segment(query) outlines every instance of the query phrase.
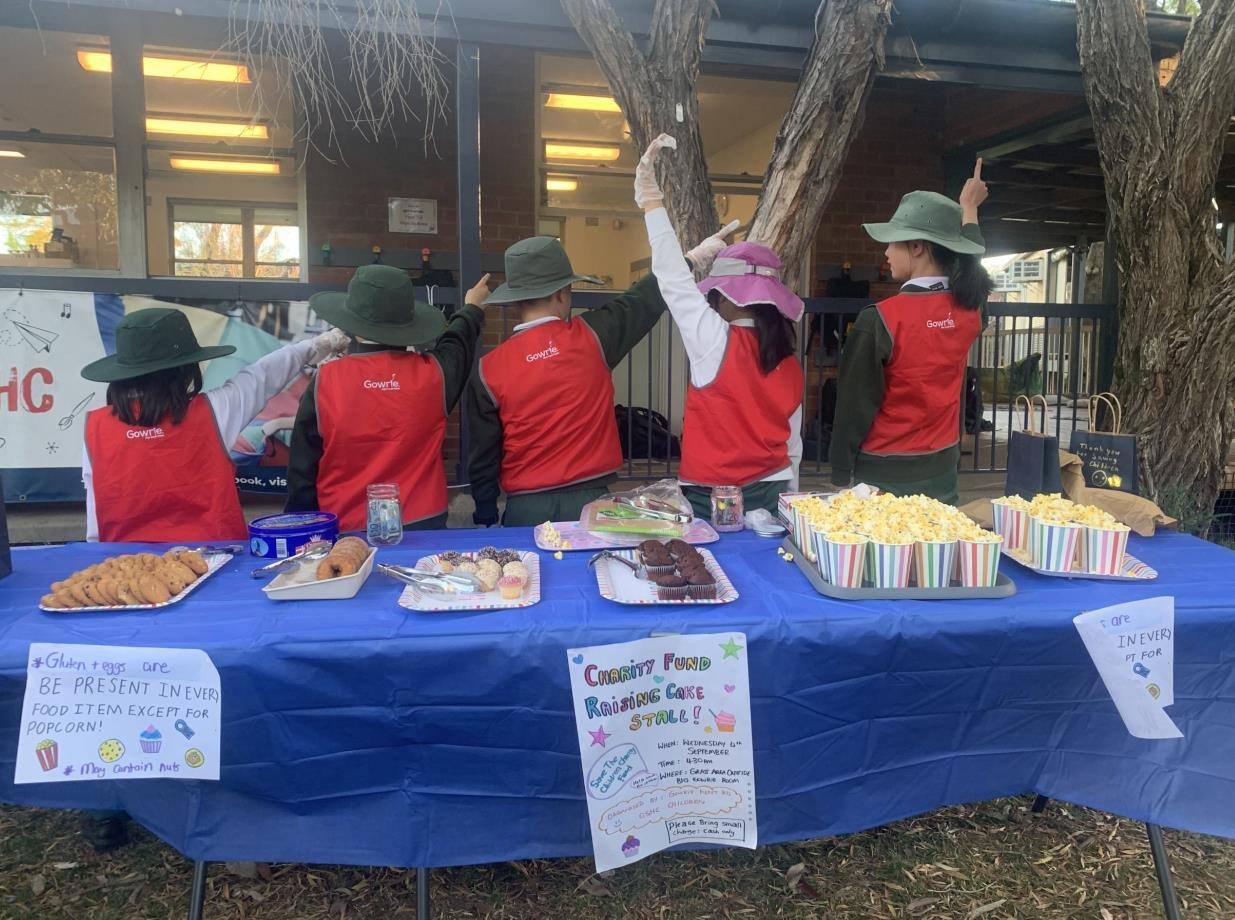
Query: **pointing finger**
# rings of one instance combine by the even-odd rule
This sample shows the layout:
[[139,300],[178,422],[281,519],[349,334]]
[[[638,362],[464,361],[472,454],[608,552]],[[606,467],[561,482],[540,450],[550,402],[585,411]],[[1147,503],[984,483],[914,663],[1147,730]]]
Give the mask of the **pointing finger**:
[[734,219],[724,226],[716,235],[719,237],[725,237],[739,229],[741,225],[741,219]]
[[982,164],[983,162],[981,157],[977,157],[973,175],[972,177],[980,181],[981,177]]

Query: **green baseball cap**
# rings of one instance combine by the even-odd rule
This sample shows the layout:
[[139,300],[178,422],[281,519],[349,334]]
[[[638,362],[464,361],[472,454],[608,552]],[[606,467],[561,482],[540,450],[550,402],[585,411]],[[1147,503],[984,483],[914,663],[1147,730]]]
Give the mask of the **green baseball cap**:
[[115,328],[115,353],[86,365],[79,373],[86,379],[98,382],[110,382],[127,379],[174,367],[198,363],[235,352],[235,346],[200,346],[185,313],[171,308],[147,308],[125,315]]
[[508,304],[546,297],[578,281],[600,284],[600,278],[575,274],[565,250],[557,237],[539,236],[521,240],[507,249],[504,256],[506,280],[488,296],[486,304]]
[[358,267],[344,292],[320,292],[309,297],[309,305],[320,317],[348,333],[383,345],[402,346],[425,346],[437,340],[445,329],[446,322],[441,312],[433,306],[415,301],[413,284],[407,272],[394,266],[372,264]]
[[939,193],[927,191],[913,191],[903,197],[890,222],[862,224],[865,231],[876,241],[885,243],[923,240],[935,243],[955,253],[978,255],[983,254],[986,248],[962,235],[962,209],[957,202]]

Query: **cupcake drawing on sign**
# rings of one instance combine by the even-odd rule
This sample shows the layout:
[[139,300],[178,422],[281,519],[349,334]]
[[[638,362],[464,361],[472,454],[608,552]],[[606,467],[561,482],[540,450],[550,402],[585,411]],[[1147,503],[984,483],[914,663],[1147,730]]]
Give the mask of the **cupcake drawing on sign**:
[[640,840],[636,838],[632,835],[628,835],[621,847],[622,853],[627,858],[633,858],[639,855]]
[[736,716],[723,710],[719,713],[712,712],[716,727],[720,732],[731,733],[735,730],[736,722]]
[[35,752],[41,768],[45,772],[55,769],[58,765],[58,742],[52,739],[44,739],[37,744],[35,748]]
[[162,736],[160,731],[151,724],[146,730],[140,733],[139,738],[141,747],[144,752],[150,754],[157,753],[161,750]]

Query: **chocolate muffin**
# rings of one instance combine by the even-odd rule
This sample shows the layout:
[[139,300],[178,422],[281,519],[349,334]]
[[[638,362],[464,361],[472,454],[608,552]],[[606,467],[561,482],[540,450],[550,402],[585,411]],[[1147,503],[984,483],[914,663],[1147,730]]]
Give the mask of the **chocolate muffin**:
[[676,538],[670,540],[665,544],[667,548],[675,557],[686,551],[694,552],[694,548],[688,543],[681,539]]
[[714,600],[717,596],[718,589],[714,577],[704,569],[692,573],[688,578],[688,593],[691,598],[699,600]]
[[645,554],[663,551],[667,551],[665,545],[654,539],[648,539],[639,544],[637,548],[641,553]]
[[654,578],[654,582],[657,587],[657,595],[660,600],[673,601],[686,599],[688,592],[688,583],[686,579],[678,575],[668,574]]

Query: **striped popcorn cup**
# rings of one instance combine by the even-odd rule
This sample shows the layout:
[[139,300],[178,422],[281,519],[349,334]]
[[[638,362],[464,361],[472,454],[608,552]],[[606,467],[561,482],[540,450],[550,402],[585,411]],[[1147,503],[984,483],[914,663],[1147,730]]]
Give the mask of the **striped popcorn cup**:
[[995,532],[1002,536],[1007,549],[1026,549],[1029,545],[1029,514],[1025,511],[1008,505],[996,500],[992,500],[992,517]]
[[914,542],[890,543],[873,541],[868,544],[866,568],[868,578],[874,588],[906,588],[909,584],[912,570]]
[[1069,572],[1073,570],[1073,564],[1076,558],[1080,534],[1082,529],[1079,525],[1072,523],[1060,523],[1045,521],[1036,517],[1030,517],[1030,554],[1032,565],[1036,568],[1053,572]]
[[999,564],[1003,539],[997,535],[995,540],[975,540],[959,539],[957,545],[957,555],[959,571],[959,580],[962,587],[969,588],[993,587],[997,582]]
[[807,532],[808,540],[815,554],[815,562],[820,574],[825,581],[831,581],[830,569],[828,563],[828,557],[824,539],[825,533],[821,531],[812,529]]
[[808,520],[796,504],[793,507],[794,524],[793,533],[795,541],[808,560],[817,563],[817,558],[813,543],[812,531]]
[[956,540],[940,540],[936,541],[917,541],[914,545],[914,557],[916,568],[917,586],[921,588],[941,588],[950,586],[953,570],[956,545]]
[[1121,529],[1109,529],[1093,527],[1085,527],[1080,540],[1080,562],[1083,570],[1089,574],[1118,575],[1122,572],[1130,529],[1125,527]]
[[829,575],[829,581],[836,586],[846,588],[862,588],[863,582],[868,540],[862,536],[853,541],[848,534],[841,540],[835,539],[837,535],[833,533],[823,535],[823,548],[827,558],[826,564]]

